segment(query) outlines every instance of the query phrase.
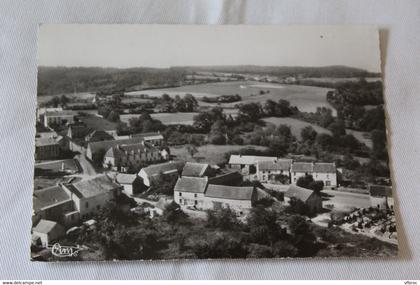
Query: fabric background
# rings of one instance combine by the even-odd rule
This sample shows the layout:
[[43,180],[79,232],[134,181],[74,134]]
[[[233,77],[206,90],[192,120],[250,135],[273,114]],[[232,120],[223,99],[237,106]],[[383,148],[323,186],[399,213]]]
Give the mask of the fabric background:
[[[341,1],[318,1],[314,0],[294,1],[143,1],[64,1],[25,1],[1,0],[0,5],[0,160],[0,279],[77,279],[81,278],[132,279],[220,278],[229,279],[256,278],[289,279],[353,278],[398,279],[420,279],[420,247],[419,190],[420,178],[420,130],[419,126],[420,112],[420,1],[369,1],[363,0]],[[400,258],[384,260],[376,259],[352,259],[212,261],[121,262],[51,263],[29,262],[29,252],[32,200],[31,196],[32,188],[35,127],[37,23],[113,23],[222,24],[377,24],[381,29],[386,105],[387,110],[395,194],[398,202],[398,229],[400,240]]]

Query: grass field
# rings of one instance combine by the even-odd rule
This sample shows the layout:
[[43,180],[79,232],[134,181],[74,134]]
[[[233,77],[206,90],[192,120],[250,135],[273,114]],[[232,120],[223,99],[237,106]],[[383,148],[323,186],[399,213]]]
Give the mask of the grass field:
[[361,142],[365,144],[370,148],[374,147],[373,146],[372,139],[371,141],[370,134],[366,132],[357,131],[348,129],[346,129],[346,133],[349,134],[351,134],[357,139]]
[[247,148],[253,148],[262,151],[267,149],[266,147],[249,145],[212,145],[210,144],[197,147],[198,152],[194,156],[194,158],[191,157],[187,150],[185,146],[170,147],[171,155],[174,155],[176,159],[179,159],[187,161],[204,161],[211,164],[218,164],[226,162],[225,157],[225,153],[232,151],[236,151]]
[[286,117],[282,118],[276,117],[270,117],[268,118],[264,118],[263,121],[273,124],[277,126],[281,124],[289,125],[294,136],[299,139],[301,138],[301,131],[304,127],[308,126],[312,126],[315,130],[316,132],[321,133],[325,133],[330,134],[332,133],[328,130],[319,126],[306,122],[297,119]]
[[[199,113],[193,112],[189,113],[152,113],[151,116],[153,118],[159,120],[164,124],[166,125],[177,124],[192,125],[193,123],[193,117]],[[124,114],[120,115],[120,121],[128,123],[130,118],[137,118],[141,115],[137,114]]]
[[[331,105],[326,100],[326,95],[329,89],[309,86],[285,85],[252,81],[236,81],[234,82],[223,82],[192,85],[187,85],[179,87],[129,92],[125,95],[132,96],[136,96],[141,94],[145,94],[152,97],[159,97],[165,93],[173,97],[177,95],[182,96],[189,93],[199,99],[205,96],[212,97],[222,95],[228,95],[239,94],[242,98],[242,103],[251,102],[264,102],[269,99],[275,100],[284,99],[289,100],[291,104],[298,107],[302,111],[311,112],[315,111],[317,107],[327,107],[333,109]],[[220,107],[231,108],[239,102],[232,103],[221,103]],[[218,104],[210,103],[205,103],[200,101],[200,106],[212,106]],[[259,95],[260,90],[269,91],[269,93]]]
[[106,131],[115,130],[117,126],[117,123],[111,122],[103,118],[96,115],[89,114],[86,116],[81,116],[80,119],[83,122],[88,126],[86,127],[92,128],[96,130],[104,130]]

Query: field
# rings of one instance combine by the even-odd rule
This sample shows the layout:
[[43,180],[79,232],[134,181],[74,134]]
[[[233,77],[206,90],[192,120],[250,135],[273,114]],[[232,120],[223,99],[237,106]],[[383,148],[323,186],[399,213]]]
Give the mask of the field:
[[[309,77],[301,80],[301,82],[310,81],[314,82],[331,83],[353,82],[357,82],[361,79],[358,77],[347,77],[343,78],[337,77],[338,78],[328,77]],[[383,80],[379,77],[373,77],[369,78],[369,77],[364,79],[368,82],[382,81],[380,80]]]
[[315,130],[316,132],[321,133],[325,133],[330,134],[332,133],[328,130],[319,126],[306,122],[297,119],[286,117],[278,118],[280,117],[270,117],[268,118],[264,118],[263,121],[273,124],[277,126],[281,124],[289,125],[291,129],[292,134],[297,138],[300,139],[301,137],[301,131],[304,127],[308,126],[312,126]]
[[[253,102],[258,102],[262,103],[269,99],[275,100],[284,99],[289,100],[291,104],[298,107],[300,111],[315,112],[317,107],[327,107],[334,110],[332,106],[326,101],[326,94],[331,89],[310,86],[288,85],[251,81],[236,81],[232,82],[224,82],[190,85],[178,87],[129,92],[125,94],[128,96],[137,96],[143,94],[152,97],[159,97],[165,94],[174,97],[177,95],[183,96],[188,93],[199,99],[205,96],[210,97],[225,95],[230,95],[239,94],[242,98],[242,103]],[[231,103],[221,103],[220,106],[226,108],[231,108],[240,102],[235,102]],[[207,103],[199,101],[200,106],[216,106],[216,103]],[[266,94],[259,94],[262,89]]]
[[361,142],[363,143],[370,148],[374,147],[373,146],[372,139],[371,141],[370,134],[366,132],[357,131],[348,129],[346,129],[346,133],[349,134],[351,134],[357,139]]
[[197,147],[198,152],[194,156],[194,158],[191,157],[187,150],[185,146],[170,147],[171,154],[177,159],[188,161],[204,161],[211,164],[218,164],[226,162],[225,157],[225,153],[232,151],[239,151],[240,149],[251,148],[262,151],[267,149],[266,147],[249,145],[212,145],[210,144]]
[[111,122],[99,116],[88,114],[90,115],[82,116],[81,115],[80,120],[85,123],[87,127],[92,128],[96,130],[103,130],[108,131],[115,130],[117,126],[117,123]]

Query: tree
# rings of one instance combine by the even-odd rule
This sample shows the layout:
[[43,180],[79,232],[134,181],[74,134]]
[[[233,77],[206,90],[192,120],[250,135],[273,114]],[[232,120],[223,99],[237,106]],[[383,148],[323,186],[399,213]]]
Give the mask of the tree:
[[301,131],[301,135],[303,143],[304,142],[314,142],[317,136],[317,133],[312,126],[305,126]]
[[172,202],[165,207],[163,214],[163,219],[170,224],[180,223],[184,223],[188,221],[188,216],[183,212],[178,204],[174,202]]
[[112,122],[118,122],[120,120],[120,116],[118,112],[114,110],[113,110],[108,114],[107,119]]
[[223,209],[215,210],[209,210],[205,213],[207,213],[207,224],[206,222],[207,227],[218,228],[222,230],[231,230],[238,229],[238,228],[241,224],[239,220],[237,219],[236,214],[234,211],[229,208],[221,208]]
[[239,105],[237,119],[242,122],[255,122],[259,120],[261,118],[262,114],[262,108],[260,104],[261,103],[257,103],[253,102],[252,103],[242,104]]
[[335,122],[331,123],[328,127],[328,128],[332,133],[334,138],[335,137],[339,137],[346,134],[344,121],[340,120],[336,120]]

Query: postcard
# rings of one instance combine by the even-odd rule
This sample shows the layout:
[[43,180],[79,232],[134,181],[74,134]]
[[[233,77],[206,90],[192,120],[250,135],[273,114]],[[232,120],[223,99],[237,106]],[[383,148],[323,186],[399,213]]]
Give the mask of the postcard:
[[370,26],[243,26],[42,24],[38,29],[38,73],[34,176],[31,254],[32,261],[85,261],[209,259],[306,258],[385,258],[397,256],[398,248],[393,192],[390,172],[378,29]]

